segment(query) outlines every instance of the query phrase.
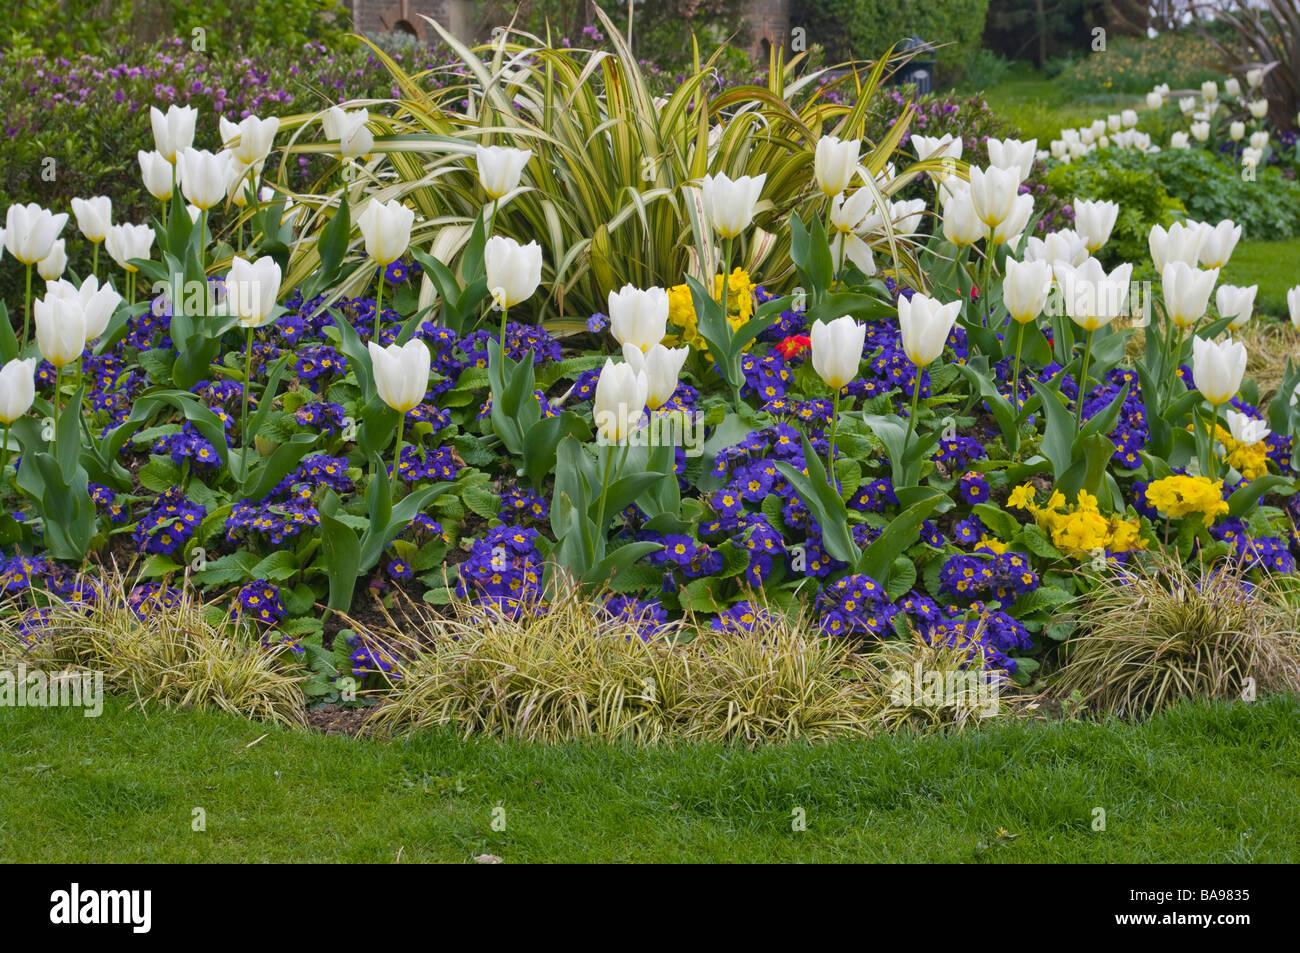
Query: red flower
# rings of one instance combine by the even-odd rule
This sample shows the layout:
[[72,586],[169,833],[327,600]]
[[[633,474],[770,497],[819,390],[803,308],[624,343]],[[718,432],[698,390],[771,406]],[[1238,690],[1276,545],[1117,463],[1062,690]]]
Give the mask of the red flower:
[[792,335],[777,343],[776,348],[785,359],[789,360],[811,347],[811,338],[805,335]]

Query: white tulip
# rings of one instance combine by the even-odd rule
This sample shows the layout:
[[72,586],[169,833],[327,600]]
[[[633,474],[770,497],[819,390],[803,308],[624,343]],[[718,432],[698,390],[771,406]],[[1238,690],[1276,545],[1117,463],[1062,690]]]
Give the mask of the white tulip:
[[766,177],[765,173],[756,177],[742,176],[733,181],[724,174],[704,177],[701,184],[703,202],[708,220],[722,238],[734,238],[747,228],[752,221]]
[[1247,84],[1250,89],[1254,89],[1258,87],[1262,84],[1263,76],[1263,70],[1259,68],[1252,68],[1247,71],[1246,76]]
[[669,298],[667,290],[657,287],[642,290],[628,284],[617,292],[608,293],[608,306],[611,334],[621,346],[631,345],[646,353],[660,343],[666,334],[666,325],[669,312]]
[[494,235],[485,243],[484,258],[489,292],[500,307],[509,308],[525,300],[535,292],[541,280],[542,251],[537,242],[533,241],[522,247],[513,239]]
[[47,295],[33,304],[38,347],[43,357],[57,369],[77,360],[82,355],[87,341],[84,315],[78,299]]
[[855,321],[851,316],[845,315],[827,323],[816,321],[810,331],[813,368],[835,394],[857,377],[865,340],[866,326]]
[[859,166],[860,140],[842,140],[834,136],[823,136],[818,140],[814,157],[814,175],[816,183],[824,194],[829,197],[843,193],[851,182]]
[[678,385],[678,378],[689,352],[689,346],[671,349],[657,343],[646,352],[631,342],[622,345],[624,359],[634,371],[645,375],[648,388],[645,406],[653,411],[667,403],[672,397]]
[[1235,329],[1243,327],[1252,316],[1258,285],[1242,287],[1225,284],[1217,289],[1215,299],[1216,307],[1221,317],[1231,318],[1230,328]]
[[240,162],[247,166],[260,163],[269,155],[280,125],[280,119],[273,117],[263,120],[251,115],[236,123],[221,117],[219,121],[220,132],[224,147]]
[[8,208],[4,233],[5,248],[20,262],[29,265],[37,263],[48,255],[68,219],[68,213],[55,214],[34,203],[25,205],[15,204]]
[[1256,167],[1262,160],[1263,156],[1261,151],[1251,147],[1247,147],[1242,150],[1241,159],[1241,163],[1243,167]]
[[25,415],[31,407],[35,396],[35,372],[38,362],[36,357],[19,360],[11,360],[0,367],[0,422],[7,426]]
[[649,384],[645,371],[637,371],[632,365],[625,363],[616,364],[613,360],[607,359],[597,382],[593,404],[593,419],[597,427],[600,442],[606,444],[620,444],[641,421],[649,392]]
[[1051,265],[1060,260],[1072,266],[1079,265],[1089,257],[1085,241],[1078,233],[1071,229],[1062,229],[1055,232],[1048,233],[1041,239],[1030,237],[1026,243],[1025,256],[1027,260],[1042,261]]
[[1120,114],[1109,114],[1106,120],[1106,127],[1111,132],[1118,132],[1122,127],[1122,118]]
[[1132,109],[1124,109],[1121,113],[1121,121],[1124,128],[1129,129],[1137,125],[1138,120],[1138,116],[1136,111]]
[[137,158],[140,166],[143,183],[147,191],[155,198],[161,201],[168,201],[173,196],[173,172],[179,178],[180,170],[166,159],[162,154],[156,151],[148,152],[142,150],[137,152]]
[[1020,183],[1019,169],[1002,169],[994,166],[983,170],[973,166],[969,171],[970,194],[976,216],[991,229],[1010,216]]
[[1191,124],[1190,129],[1192,136],[1199,142],[1203,142],[1207,141],[1210,131],[1210,125],[1207,121],[1202,120]]
[[265,325],[273,316],[282,276],[280,267],[271,256],[265,256],[251,263],[242,257],[237,255],[232,258],[231,269],[225,280],[225,284],[229,313],[236,315],[241,325],[247,328],[256,328]]
[[910,298],[899,296],[898,307],[902,345],[909,360],[919,368],[925,367],[941,355],[952,328],[960,312],[961,301],[943,303],[918,292]]
[[939,193],[943,211],[942,230],[946,239],[959,247],[972,245],[986,235],[987,231],[976,214],[969,189],[965,184],[955,180],[944,183],[941,187]]
[[1229,408],[1225,413],[1232,439],[1238,443],[1247,446],[1253,446],[1262,442],[1268,437],[1271,431],[1265,422],[1254,418]]
[[963,146],[961,138],[947,133],[940,137],[931,137],[913,134],[910,138],[910,144],[916,153],[918,160],[949,158],[955,160],[960,160]]
[[1159,109],[1163,104],[1163,97],[1157,92],[1153,91],[1146,94],[1146,104],[1148,109],[1155,110]]
[[64,239],[58,239],[53,244],[48,254],[37,263],[37,272],[41,278],[47,281],[53,281],[60,278],[67,266],[68,261],[66,252]]
[[1269,105],[1267,100],[1259,99],[1261,100],[1254,100],[1248,103],[1248,109],[1252,117],[1256,119],[1263,119],[1267,114]]
[[129,263],[131,259],[149,259],[155,236],[153,228],[148,225],[120,224],[111,227],[105,239],[105,247],[109,254],[118,265],[129,272],[137,271],[137,268]]
[[1186,225],[1182,223],[1175,223],[1167,230],[1159,225],[1153,226],[1149,234],[1149,246],[1152,260],[1158,273],[1163,273],[1165,266],[1171,262],[1180,261],[1192,265],[1196,265],[1204,236],[1204,230],[1197,225]]
[[523,171],[532,154],[531,150],[522,150],[508,147],[476,145],[476,154],[478,177],[481,185],[489,197],[494,201],[503,197],[518,187]]
[[399,259],[409,247],[414,219],[414,211],[395,198],[384,204],[372,199],[358,218],[357,223],[363,237],[367,255],[379,265],[386,266]]
[[1269,134],[1264,129],[1251,134],[1249,138],[1249,145],[1260,152],[1269,145]]
[[47,298],[52,296],[75,302],[81,310],[85,324],[85,337],[88,342],[96,340],[104,333],[122,298],[107,281],[101,286],[97,278],[93,275],[86,278],[78,289],[65,280],[53,282],[47,287]]
[[367,346],[371,358],[374,381],[380,397],[387,405],[401,414],[405,414],[420,404],[426,395],[431,365],[431,354],[425,342],[419,338],[413,338],[404,345],[390,344],[385,348],[372,341]]
[[337,106],[333,106],[325,114],[322,120],[323,129],[327,138],[340,141],[341,156],[352,157],[366,156],[372,151],[374,144],[373,136],[367,126],[369,120],[368,111],[364,109],[346,111]]
[[1003,284],[1003,304],[1012,318],[1022,324],[1034,321],[1044,309],[1053,283],[1053,270],[1049,262],[1030,260],[1021,262],[1008,258],[1006,262],[1006,272]]
[[1037,147],[1037,139],[1031,139],[1025,142],[1010,138],[1003,140],[989,138],[987,144],[990,164],[998,168],[1016,171],[1021,182],[1028,177],[1031,172]]
[[1170,139],[1170,148],[1177,149],[1186,149],[1190,148],[1190,144],[1188,134],[1180,131],[1172,133]]
[[1300,330],[1300,284],[1288,290],[1287,295],[1287,300],[1290,320],[1296,330]]
[[1196,100],[1192,97],[1181,97],[1178,104],[1180,111],[1185,115],[1192,113],[1196,106]]
[[1239,81],[1234,77],[1230,77],[1225,80],[1224,85],[1225,94],[1230,97],[1235,98],[1239,97],[1241,91]]
[[1210,295],[1219,276],[1219,269],[1204,271],[1193,267],[1182,261],[1167,263],[1161,273],[1163,297],[1167,314],[1176,326],[1185,328],[1195,324],[1206,312]]
[[1218,91],[1217,84],[1211,80],[1201,83],[1201,95],[1203,100],[1208,104],[1216,101],[1218,97]]
[[858,235],[876,223],[883,224],[878,214],[874,212],[874,197],[869,189],[863,188],[846,197],[843,193],[833,196],[829,213],[830,229],[830,249],[835,270],[839,272],[846,256],[868,276],[874,275],[876,270],[870,246]]
[[73,198],[70,203],[79,229],[85,238],[94,243],[103,241],[112,223],[112,212],[111,199],[106,196],[97,196],[89,199]]
[[1246,130],[1243,122],[1239,121],[1232,121],[1229,126],[1229,138],[1234,142],[1239,141],[1244,138]]
[[180,187],[186,199],[201,210],[206,211],[214,207],[227,196],[231,157],[229,153],[223,152],[214,154],[206,150],[187,148],[178,154],[177,162],[180,173]]
[[1109,201],[1093,201],[1081,200],[1076,197],[1073,205],[1075,213],[1075,229],[1084,240],[1089,252],[1094,252],[1101,248],[1108,240],[1117,218],[1119,207],[1116,203]]
[[1220,343],[1197,337],[1193,341],[1193,380],[1196,388],[1209,403],[1217,407],[1231,400],[1238,392],[1247,362],[1247,352],[1244,345],[1229,338]]
[[992,241],[994,246],[1004,243],[1008,243],[1014,246],[1029,220],[1033,212],[1034,201],[1031,193],[1017,195],[1013,201],[1010,213],[995,227]]
[[1108,275],[1096,258],[1090,258],[1076,268],[1059,261],[1054,264],[1054,272],[1061,286],[1064,309],[1071,320],[1085,330],[1091,332],[1110,323],[1126,310],[1133,265],[1129,263],[1122,264]]
[[1206,267],[1221,268],[1227,264],[1241,236],[1242,228],[1226,218],[1213,227],[1207,224],[1203,226],[1204,237],[1199,254],[1201,264]]
[[150,117],[156,150],[170,163],[174,163],[183,151],[192,147],[197,115],[197,109],[188,106],[182,107],[172,104],[165,115],[155,107],[151,107]]

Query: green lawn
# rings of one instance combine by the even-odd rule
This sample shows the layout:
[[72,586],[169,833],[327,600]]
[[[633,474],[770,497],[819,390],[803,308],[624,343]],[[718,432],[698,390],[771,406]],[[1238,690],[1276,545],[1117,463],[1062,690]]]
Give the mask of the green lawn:
[[1240,286],[1259,285],[1256,301],[1256,312],[1285,319],[1289,316],[1286,295],[1288,289],[1300,283],[1300,237],[1282,240],[1239,243],[1221,276],[1221,282]]
[[980,90],[968,87],[963,90],[968,93],[981,92],[995,112],[1018,129],[1023,138],[1037,138],[1039,148],[1047,149],[1051,140],[1060,138],[1060,130],[1065,127],[1079,127],[1126,108],[1144,108],[1142,96],[1122,93],[1078,95],[1056,80],[1049,78],[1026,63],[1016,63],[996,85]]
[[[98,720],[72,710],[0,709],[0,861],[227,861],[466,861],[486,851],[511,861],[881,861],[1295,862],[1300,853],[1300,700],[1282,698],[1250,704],[1185,707],[1140,726],[1111,723],[1011,724],[954,737],[897,737],[820,746],[741,748],[684,745],[646,750],[577,743],[551,747],[461,741],[440,731],[393,744],[273,729],[219,714],[195,711],[141,713],[112,698]],[[195,807],[206,812],[206,832],[190,830]],[[1093,811],[1105,808],[1106,831],[1092,831]],[[791,830],[795,807],[807,816],[806,831]],[[505,830],[493,830],[493,809],[504,808]]]

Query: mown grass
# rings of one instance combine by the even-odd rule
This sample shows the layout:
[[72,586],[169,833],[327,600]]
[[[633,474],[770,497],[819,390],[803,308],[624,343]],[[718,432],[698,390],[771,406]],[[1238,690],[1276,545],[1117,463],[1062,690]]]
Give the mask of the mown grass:
[[1051,140],[1060,138],[1061,128],[1082,126],[1124,108],[1142,108],[1143,96],[1125,93],[1098,93],[1083,95],[1071,90],[1058,78],[1050,78],[1027,63],[1015,63],[999,84],[980,90],[968,88],[967,92],[982,92],[991,109],[1020,132],[1022,138],[1038,138],[1039,148],[1046,149]]
[[[88,720],[75,710],[0,709],[0,862],[466,861],[486,852],[510,861],[654,861],[1295,862],[1300,852],[1300,699],[1282,697],[1245,704],[1182,705],[1146,723],[1017,722],[951,736],[892,736],[822,745],[622,747],[577,742],[553,746],[461,741],[445,731],[420,732],[408,741],[359,740],[255,724],[219,712],[184,710],[144,714],[111,697],[101,718]],[[190,830],[195,807],[206,811],[206,832]],[[805,811],[807,830],[791,830],[794,808]],[[1091,829],[1097,807],[1106,809],[1106,831]],[[504,808],[505,830],[493,830],[493,809]]]
[[1256,301],[1256,313],[1288,319],[1286,295],[1289,288],[1300,283],[1300,237],[1273,241],[1241,241],[1234,250],[1231,258],[1221,274],[1221,282],[1240,286],[1259,285]]

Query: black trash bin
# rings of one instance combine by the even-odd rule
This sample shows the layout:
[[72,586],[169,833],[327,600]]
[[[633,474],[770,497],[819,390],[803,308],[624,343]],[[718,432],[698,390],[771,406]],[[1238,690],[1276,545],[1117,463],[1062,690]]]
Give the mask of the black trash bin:
[[896,81],[901,85],[911,84],[916,86],[918,95],[929,94],[933,89],[935,62],[933,55],[933,48],[926,42],[916,36],[912,36],[900,43],[897,49],[901,52],[918,51],[896,75]]

